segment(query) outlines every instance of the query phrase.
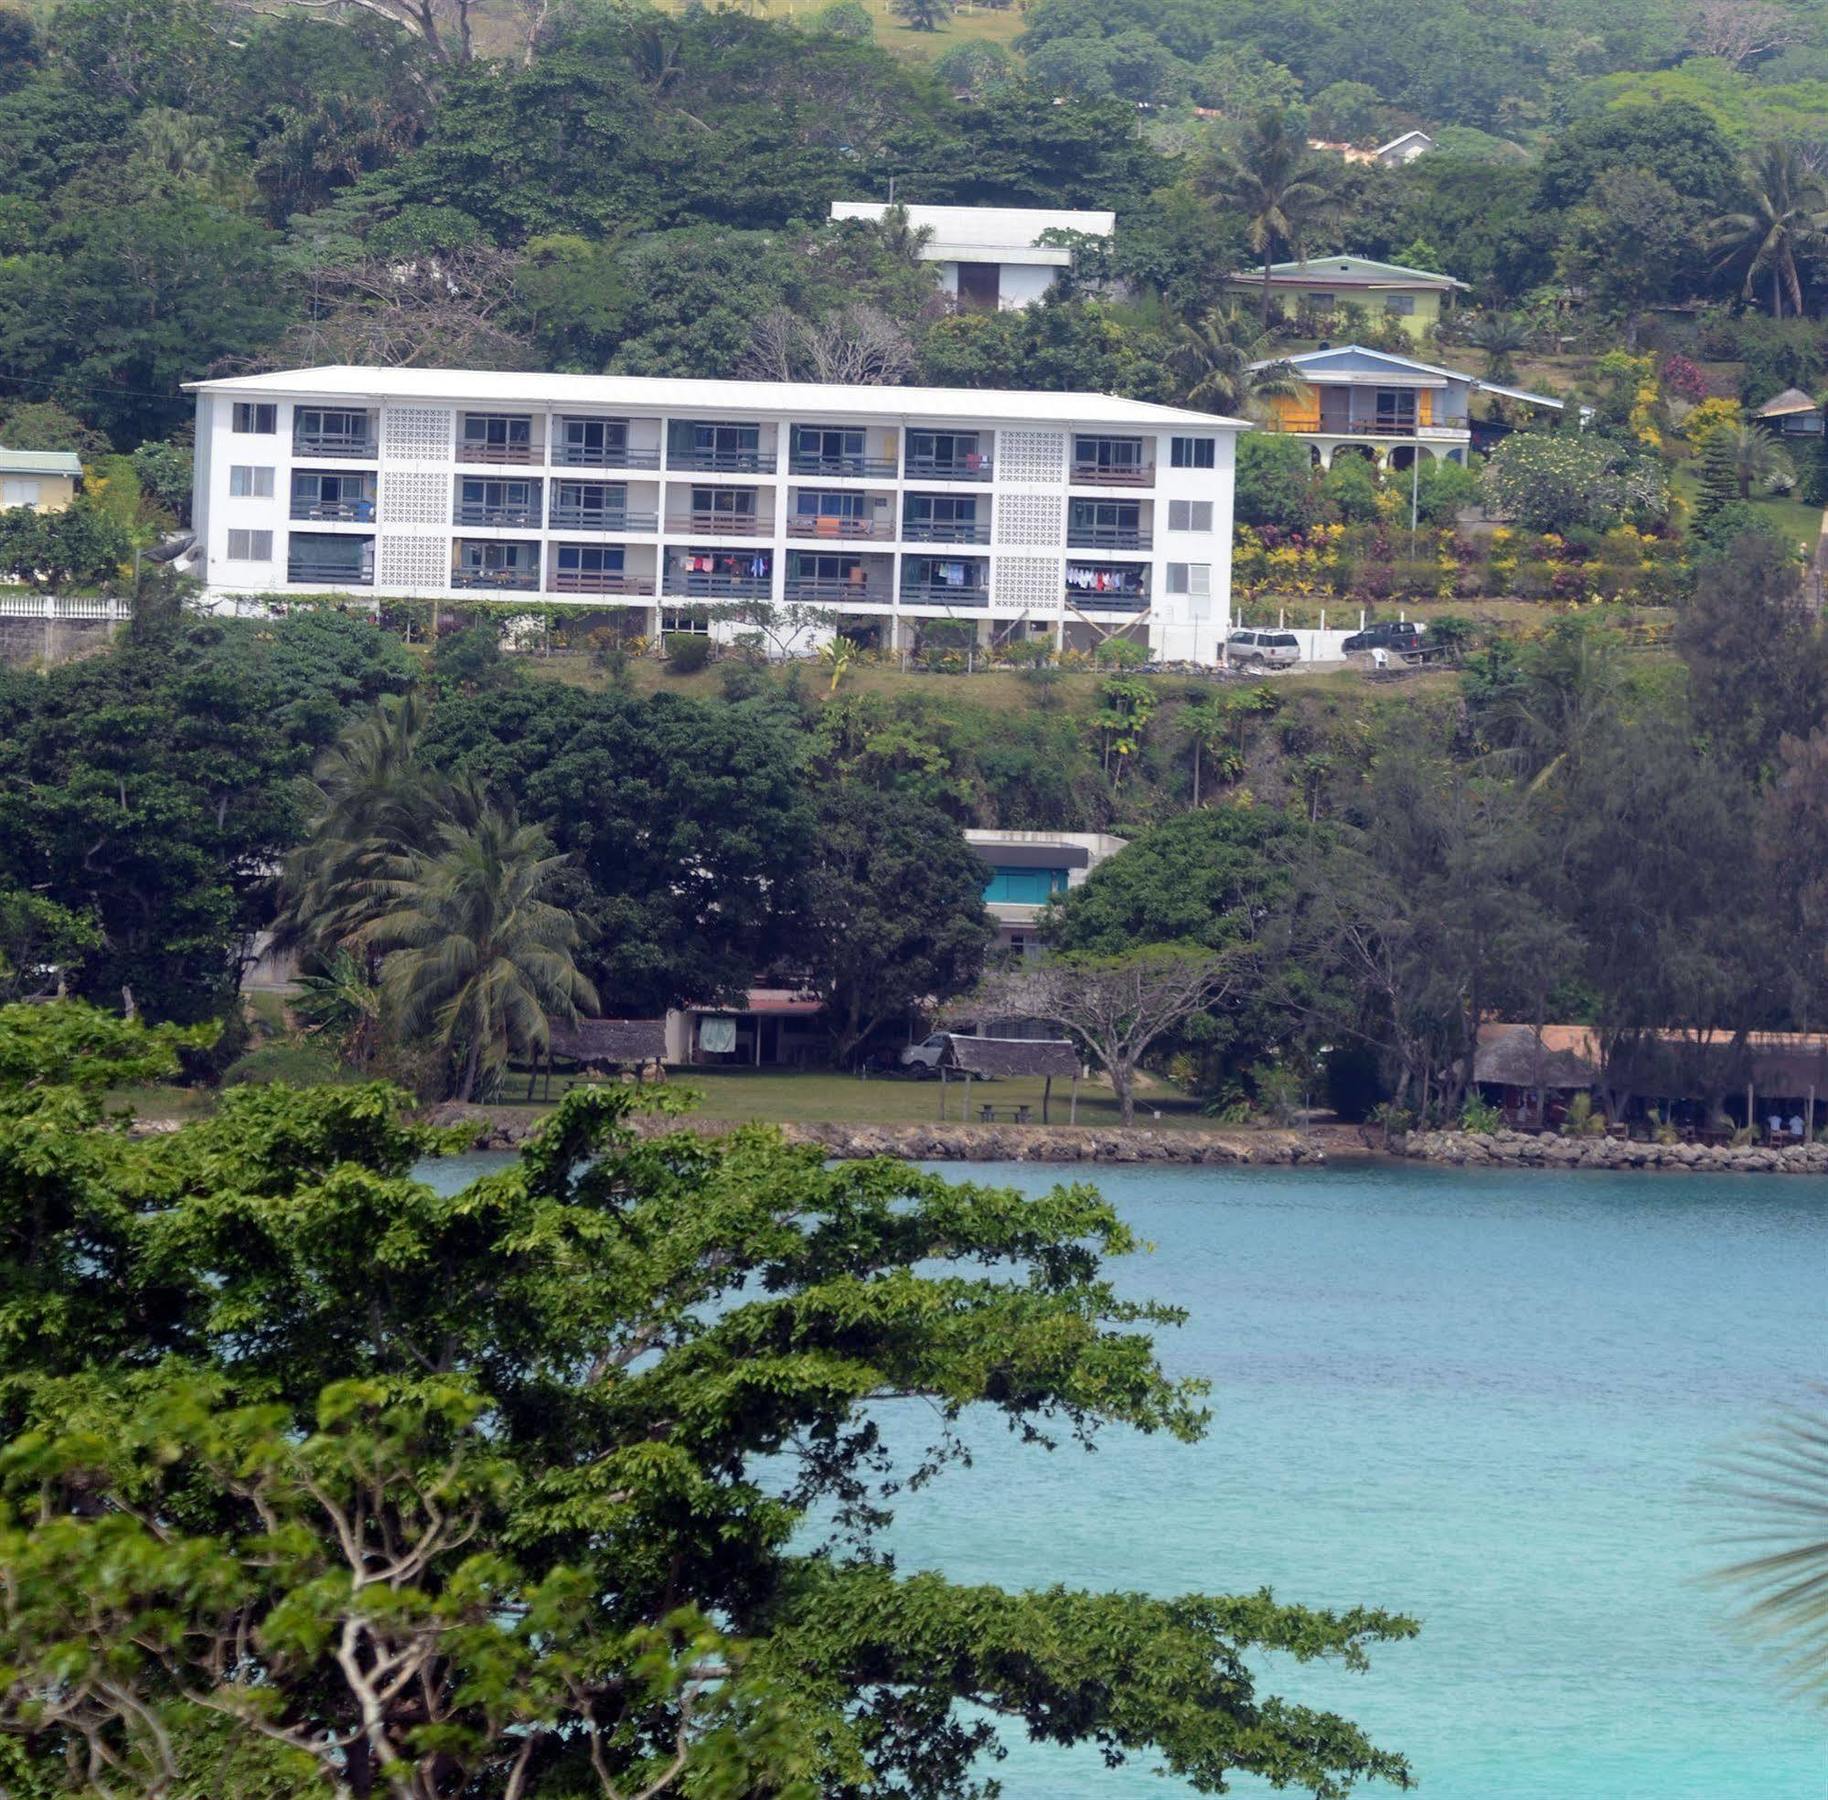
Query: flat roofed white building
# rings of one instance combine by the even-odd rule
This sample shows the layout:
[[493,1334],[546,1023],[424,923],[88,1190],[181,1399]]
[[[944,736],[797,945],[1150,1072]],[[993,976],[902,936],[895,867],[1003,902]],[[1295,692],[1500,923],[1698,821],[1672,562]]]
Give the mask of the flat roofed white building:
[[[820,608],[813,635],[836,630],[886,649],[913,647],[932,620],[974,621],[980,643],[1038,636],[1077,649],[1121,633],[1145,642],[1159,660],[1215,663],[1227,633],[1236,419],[1094,394],[879,387],[334,366],[189,384],[197,397],[194,510],[200,575],[215,599],[339,592],[398,598],[536,599],[639,612],[642,631],[707,628],[707,607]],[[726,616],[710,625],[727,637],[746,627]]]
[[[1114,232],[1115,214],[1110,211],[916,205],[903,208],[910,229],[932,234],[920,252],[922,260],[939,264],[942,287],[965,310],[1019,309],[1040,300],[1073,258],[1069,247],[1043,244],[1039,240],[1050,230],[1075,232],[1106,239]],[[862,219],[879,220],[890,210],[886,203],[837,201],[830,206],[833,220]]]

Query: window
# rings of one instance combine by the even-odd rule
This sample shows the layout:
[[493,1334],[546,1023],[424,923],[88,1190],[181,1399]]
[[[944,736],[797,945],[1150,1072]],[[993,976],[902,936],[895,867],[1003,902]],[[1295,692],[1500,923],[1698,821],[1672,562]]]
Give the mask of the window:
[[253,403],[237,402],[233,404],[232,428],[235,433],[263,434],[274,434],[277,428],[277,406],[272,403]]
[[42,482],[30,479],[6,479],[0,486],[0,504],[7,508],[36,507],[40,504],[42,496]]
[[1216,464],[1216,440],[1209,437],[1177,437],[1171,441],[1171,466],[1177,468],[1214,468]]
[[1414,295],[1390,294],[1385,297],[1384,308],[1387,314],[1398,316],[1412,316],[1415,311],[1415,299]]
[[1375,422],[1379,430],[1413,430],[1417,416],[1416,389],[1377,389],[1375,397]]
[[503,415],[465,414],[461,441],[466,450],[483,450],[502,455],[514,455],[524,460],[531,446],[531,421],[528,417]]
[[864,454],[865,438],[863,430],[852,430],[800,427],[796,434],[795,452],[798,457],[818,461],[861,460]]
[[626,421],[567,418],[562,423],[562,443],[566,451],[580,453],[579,461],[626,448],[627,430]]
[[1068,885],[1068,872],[1064,868],[998,866],[993,868],[984,890],[985,903],[1043,905],[1056,894],[1066,892]]
[[1213,503],[1206,501],[1170,500],[1169,505],[1169,529],[1173,531],[1210,532],[1213,528]]
[[271,497],[274,492],[274,468],[263,466],[233,465],[230,470],[230,497]]
[[322,448],[333,446],[365,446],[370,436],[369,417],[365,412],[308,408],[297,408],[294,414],[295,437],[306,443]]
[[938,472],[959,467],[973,474],[981,468],[984,460],[980,452],[978,434],[919,431],[909,431],[907,443],[907,461],[910,469]]
[[625,552],[622,546],[559,545],[557,549],[557,567],[561,573],[583,573],[598,574],[621,573],[625,566]]
[[1205,596],[1211,592],[1211,566],[1206,564],[1172,563],[1166,565],[1166,590],[1169,594]]
[[1074,460],[1076,472],[1095,471],[1120,477],[1137,475],[1145,469],[1144,448],[1141,440],[1133,439],[1080,436],[1074,439]]
[[1332,310],[1335,304],[1335,296],[1329,292],[1312,291],[1304,295],[1304,305],[1314,311],[1326,312]]
[[273,537],[271,530],[231,529],[228,533],[227,559],[235,561],[271,562]]

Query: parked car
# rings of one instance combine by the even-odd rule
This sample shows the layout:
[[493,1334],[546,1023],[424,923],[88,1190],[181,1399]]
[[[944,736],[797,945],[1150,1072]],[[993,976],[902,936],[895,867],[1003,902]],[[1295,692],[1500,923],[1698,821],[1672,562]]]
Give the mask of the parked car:
[[902,1067],[919,1075],[930,1075],[937,1072],[946,1047],[947,1033],[935,1031],[919,1043],[911,1043],[902,1050],[899,1060]]
[[1230,632],[1226,647],[1227,662],[1244,667],[1289,667],[1302,660],[1299,641],[1293,632],[1241,629]]
[[1345,639],[1341,649],[1346,653],[1367,652],[1380,648],[1390,651],[1408,652],[1418,650],[1421,645],[1421,627],[1412,621],[1384,621],[1375,623]]

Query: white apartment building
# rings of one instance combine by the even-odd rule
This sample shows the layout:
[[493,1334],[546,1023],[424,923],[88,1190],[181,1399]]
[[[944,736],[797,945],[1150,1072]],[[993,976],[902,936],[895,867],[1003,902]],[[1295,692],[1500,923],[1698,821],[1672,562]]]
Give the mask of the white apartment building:
[[854,640],[888,649],[912,647],[934,619],[975,621],[980,643],[1040,636],[1063,648],[1087,648],[1119,632],[1146,643],[1159,660],[1216,662],[1227,633],[1236,419],[1093,394],[875,387],[335,366],[198,382],[194,507],[198,573],[217,601],[342,592],[375,598],[566,602],[635,612],[644,631],[705,629],[706,603],[813,607]]
[[[1114,212],[1022,208],[911,205],[903,209],[910,230],[927,234],[918,256],[938,265],[942,289],[963,311],[1017,310],[1038,302],[1073,261],[1069,247],[1041,244],[1042,235],[1053,229],[1109,240],[1116,224]],[[835,201],[829,210],[833,220],[862,219],[880,221],[889,211],[888,203]]]

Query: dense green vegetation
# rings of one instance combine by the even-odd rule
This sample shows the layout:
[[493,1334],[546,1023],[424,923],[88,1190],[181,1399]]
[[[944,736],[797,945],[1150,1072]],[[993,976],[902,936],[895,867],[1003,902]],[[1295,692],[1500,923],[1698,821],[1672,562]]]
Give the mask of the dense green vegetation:
[[1031,1439],[1092,1445],[1108,1425],[1192,1440],[1204,1431],[1203,1384],[1166,1377],[1148,1335],[1181,1315],[1115,1295],[1103,1264],[1140,1247],[1113,1210],[1083,1185],[1030,1199],[881,1162],[830,1165],[764,1131],[635,1139],[624,1092],[575,1092],[517,1166],[444,1197],[410,1175],[440,1141],[381,1086],[240,1089],[213,1119],[140,1143],[101,1122],[104,1087],[171,1071],[194,1042],[74,1005],[0,1008],[0,1556],[8,1575],[0,1624],[0,1778],[10,1794],[276,1797],[329,1789],[370,1800],[715,1793],[799,1800],[867,1792],[965,1800],[1004,1727],[1165,1768],[1202,1793],[1245,1771],[1314,1795],[1340,1797],[1365,1776],[1408,1784],[1407,1766],[1339,1716],[1258,1692],[1250,1665],[1270,1649],[1362,1667],[1369,1648],[1414,1634],[1409,1619],[1373,1608],[1310,1609],[1271,1597],[1002,1590],[898,1571],[879,1546],[898,1494],[962,1460],[961,1419],[981,1411]]

